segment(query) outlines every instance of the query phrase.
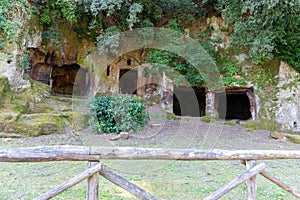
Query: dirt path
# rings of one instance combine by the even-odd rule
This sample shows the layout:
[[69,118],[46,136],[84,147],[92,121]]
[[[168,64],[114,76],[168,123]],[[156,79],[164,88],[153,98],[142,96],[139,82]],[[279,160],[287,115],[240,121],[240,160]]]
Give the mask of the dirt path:
[[74,132],[71,130],[67,130],[66,134],[55,134],[36,137],[13,139],[9,141],[2,139],[2,143],[9,143],[8,146],[25,146],[48,145],[74,145],[97,146],[121,146],[142,147],[165,148],[185,148],[208,149],[220,149],[233,150],[238,149],[242,150],[253,149],[287,149],[300,150],[300,144],[296,144],[286,140],[277,140],[270,137],[270,131],[261,130],[249,132],[242,125],[233,126],[221,124],[202,122],[200,118],[187,117],[183,117],[178,120],[166,120],[154,118],[151,119],[141,133],[130,133],[129,139],[113,141],[109,140],[116,134],[97,134],[91,133],[88,129],[80,132]]

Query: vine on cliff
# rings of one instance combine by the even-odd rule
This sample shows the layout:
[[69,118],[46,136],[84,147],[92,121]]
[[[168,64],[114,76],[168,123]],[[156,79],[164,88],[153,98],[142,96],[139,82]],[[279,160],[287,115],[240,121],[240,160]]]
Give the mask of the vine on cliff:
[[232,34],[232,43],[238,45],[248,46],[253,60],[257,63],[264,61],[266,59],[271,59],[274,55],[279,56],[300,71],[300,60],[299,56],[300,48],[300,17],[299,13],[300,7],[300,0],[294,0],[285,1],[279,0],[265,1],[249,0],[241,1],[233,0],[219,0],[218,6],[227,23],[233,26],[234,30]]
[[1,0],[0,3],[0,50],[4,48],[7,43],[16,41],[19,33],[18,28],[20,28],[23,24],[23,20],[29,18],[30,14],[30,4],[25,0]]

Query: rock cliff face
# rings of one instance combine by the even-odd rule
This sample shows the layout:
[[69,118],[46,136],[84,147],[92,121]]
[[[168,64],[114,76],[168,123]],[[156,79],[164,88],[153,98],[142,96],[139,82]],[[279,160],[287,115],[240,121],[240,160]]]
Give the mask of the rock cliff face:
[[[145,63],[143,50],[131,52],[114,59],[103,58],[96,52],[94,43],[87,34],[77,33],[75,28],[67,24],[59,24],[55,27],[43,28],[32,18],[29,26],[24,29],[24,33],[15,44],[9,44],[6,50],[0,53],[0,132],[16,133],[23,135],[36,135],[63,132],[67,121],[72,122],[79,122],[81,128],[86,127],[86,114],[80,110],[81,114],[73,110],[75,97],[86,97],[96,94],[116,94],[127,84],[136,84],[136,89],[133,93],[142,96],[149,102],[159,104],[169,112],[173,112],[174,91],[175,83],[163,73],[159,76],[148,75],[146,71],[152,67]],[[236,102],[239,95],[245,100],[250,115],[249,119],[260,121],[262,127],[267,129],[294,132],[300,132],[300,97],[298,93],[300,85],[300,74],[284,63],[275,62],[266,67],[272,71],[267,77],[265,73],[256,71],[259,67],[249,63],[248,56],[243,52],[233,52],[232,57],[237,59],[239,64],[243,65],[244,77],[235,76],[236,79],[245,78],[247,85],[233,85],[228,88],[224,87],[223,95],[230,95]],[[214,44],[216,49],[228,48],[231,40],[223,30],[231,28],[224,26],[222,19],[214,17],[207,20],[203,27],[191,27],[189,31],[199,32],[200,29],[210,26],[215,28],[209,37],[216,38],[221,37],[221,44]],[[220,95],[215,91],[204,91],[201,113],[219,118],[218,107]],[[24,50],[28,51],[29,57],[30,71],[29,75],[24,75],[24,70],[18,64]],[[48,34],[55,35],[54,39],[49,39]],[[268,85],[266,79],[275,79]],[[78,105],[86,105],[83,101]],[[250,95],[244,91],[251,91]],[[124,76],[125,72],[131,72]]]
[[278,86],[279,90],[277,94],[277,98],[278,109],[275,111],[276,115],[276,120],[281,130],[288,130],[300,133],[300,93],[299,95],[300,87],[300,74],[295,71],[294,69],[290,68],[287,64],[282,62],[280,66],[279,75],[279,82]]
[[[83,69],[77,64],[78,54],[85,54],[85,47],[89,42],[83,42],[81,46],[79,43],[83,41],[78,39],[78,35],[68,27],[62,26],[60,30],[63,36],[61,40],[63,45],[54,48],[51,42],[44,46],[43,37],[44,29],[32,18],[30,27],[24,27],[24,33],[15,43],[6,45],[6,49],[0,53],[0,131],[13,135],[17,134],[21,136],[36,136],[45,134],[60,133],[64,133],[67,126],[77,130],[85,128],[87,125],[85,108],[81,109],[78,113],[72,107],[77,103],[74,99],[55,96],[52,94],[62,94],[72,95],[75,87],[78,96],[85,95],[86,91],[86,87],[76,83],[87,82],[87,75],[88,69]],[[24,53],[28,52],[28,59],[30,66],[30,74],[24,74],[29,69],[24,69],[19,65]],[[84,105],[84,100],[78,99],[79,104]],[[52,82],[52,77],[56,78],[56,82]]]

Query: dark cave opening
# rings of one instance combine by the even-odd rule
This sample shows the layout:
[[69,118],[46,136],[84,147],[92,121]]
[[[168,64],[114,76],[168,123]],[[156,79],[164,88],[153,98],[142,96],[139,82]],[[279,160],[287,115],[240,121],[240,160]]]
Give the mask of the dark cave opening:
[[181,86],[179,87],[174,87],[173,98],[173,113],[178,116],[189,116],[198,117],[203,116],[205,115],[206,103],[206,89],[203,87],[193,87]]
[[70,65],[64,65],[61,67],[54,66],[52,72],[50,82],[51,89],[51,93],[54,95],[66,95],[81,96],[85,96],[87,92],[88,83],[87,70],[82,68],[78,65],[77,64],[74,64]]
[[[251,119],[252,115],[251,110],[251,105],[253,105],[253,99],[249,99],[249,97],[247,94],[252,89],[236,88],[234,89],[226,89],[226,92],[216,93],[216,100],[217,110],[220,119],[235,119],[246,120]],[[253,92],[252,90],[251,95]]]
[[119,88],[121,93],[126,94],[137,94],[137,86],[138,74],[137,70],[131,69],[121,69],[119,73]]

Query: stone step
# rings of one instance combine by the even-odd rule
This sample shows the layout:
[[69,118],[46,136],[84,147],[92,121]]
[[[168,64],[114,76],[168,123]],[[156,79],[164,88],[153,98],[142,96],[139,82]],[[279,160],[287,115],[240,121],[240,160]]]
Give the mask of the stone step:
[[58,113],[53,112],[49,113],[22,114],[18,113],[10,113],[0,112],[0,132],[9,133],[13,133],[18,134],[24,136],[34,136],[45,135],[55,133],[64,133],[66,126],[69,126],[72,130],[76,131],[81,130],[87,127],[87,118],[86,114],[81,113],[71,111],[73,112],[63,112]]

